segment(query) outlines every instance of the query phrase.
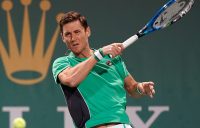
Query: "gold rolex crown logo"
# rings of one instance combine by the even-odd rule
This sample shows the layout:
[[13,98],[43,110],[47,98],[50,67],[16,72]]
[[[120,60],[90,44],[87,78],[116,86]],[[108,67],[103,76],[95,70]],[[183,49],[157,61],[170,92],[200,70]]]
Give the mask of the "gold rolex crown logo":
[[[45,30],[46,12],[51,8],[51,4],[49,0],[41,0],[40,3],[40,9],[42,10],[42,14],[36,39],[35,45],[33,49],[32,46],[31,33],[30,29],[29,12],[28,8],[31,3],[31,0],[22,0],[20,1],[24,8],[23,24],[22,29],[20,48],[18,46],[18,42],[17,42],[15,30],[13,26],[14,26],[11,15],[11,11],[13,7],[13,2],[10,0],[3,0],[1,3],[1,7],[6,13],[7,24],[8,32],[8,49],[7,51],[4,45],[5,43],[0,36],[0,57],[2,60],[5,70],[7,77],[12,81],[19,84],[26,85],[30,85],[35,84],[41,81],[46,77],[51,59],[57,39],[57,38],[59,34],[59,30],[58,25],[56,28],[54,34],[50,37],[52,37],[50,41],[46,50],[47,51],[44,50],[45,44]],[[17,77],[17,75],[16,74],[24,72],[31,72],[39,74],[37,77],[29,78],[21,77]]]

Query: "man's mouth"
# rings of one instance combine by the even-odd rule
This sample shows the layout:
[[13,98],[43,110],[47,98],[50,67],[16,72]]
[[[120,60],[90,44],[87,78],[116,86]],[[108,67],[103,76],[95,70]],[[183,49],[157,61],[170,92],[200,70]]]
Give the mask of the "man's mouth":
[[77,43],[75,43],[71,45],[74,47],[80,45]]

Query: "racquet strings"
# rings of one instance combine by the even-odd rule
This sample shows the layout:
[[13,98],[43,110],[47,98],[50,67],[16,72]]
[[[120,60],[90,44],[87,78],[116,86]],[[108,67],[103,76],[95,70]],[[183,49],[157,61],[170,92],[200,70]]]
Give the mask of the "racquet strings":
[[175,21],[180,17],[179,14],[180,16],[180,12],[182,12],[185,8],[187,5],[185,4],[188,4],[188,0],[181,0],[178,2],[174,2],[171,6],[167,7],[165,11],[162,13],[160,15],[155,22],[154,21],[153,27],[158,28],[163,28],[169,25],[169,24],[174,22]]

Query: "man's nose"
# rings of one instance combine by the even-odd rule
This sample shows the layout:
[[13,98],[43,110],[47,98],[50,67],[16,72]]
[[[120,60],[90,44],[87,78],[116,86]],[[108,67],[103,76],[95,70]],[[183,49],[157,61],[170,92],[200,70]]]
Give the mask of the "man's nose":
[[72,34],[71,37],[71,41],[75,41],[77,37],[76,38],[76,34]]

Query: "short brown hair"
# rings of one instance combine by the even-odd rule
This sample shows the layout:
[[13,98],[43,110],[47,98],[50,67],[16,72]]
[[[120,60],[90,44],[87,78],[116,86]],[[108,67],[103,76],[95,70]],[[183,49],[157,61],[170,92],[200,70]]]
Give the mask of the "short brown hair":
[[60,28],[60,32],[63,33],[63,26],[68,23],[75,21],[78,21],[76,20],[80,21],[81,25],[86,29],[88,26],[87,21],[84,15],[83,17],[79,12],[71,11],[66,13],[62,16],[62,17],[59,23]]

